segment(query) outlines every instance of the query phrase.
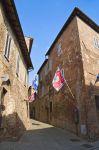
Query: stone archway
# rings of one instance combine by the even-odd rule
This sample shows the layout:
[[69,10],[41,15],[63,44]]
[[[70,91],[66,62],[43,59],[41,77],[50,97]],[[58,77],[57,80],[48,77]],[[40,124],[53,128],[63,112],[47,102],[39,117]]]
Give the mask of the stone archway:
[[4,129],[4,121],[5,123],[4,119],[5,120],[3,116],[3,112],[5,111],[4,98],[7,92],[7,91],[4,87],[0,87],[0,128],[1,130]]

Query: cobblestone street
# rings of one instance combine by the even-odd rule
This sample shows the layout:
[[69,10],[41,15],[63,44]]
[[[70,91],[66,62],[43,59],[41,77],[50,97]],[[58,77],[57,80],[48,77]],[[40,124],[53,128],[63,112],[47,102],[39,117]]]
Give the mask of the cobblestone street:
[[85,141],[66,131],[58,128],[56,128],[50,125],[46,124],[33,120],[31,120],[31,125],[32,123],[31,130],[26,132],[19,141],[15,142],[1,142],[0,145],[0,150],[88,150],[99,150],[99,142],[95,142],[91,143]]

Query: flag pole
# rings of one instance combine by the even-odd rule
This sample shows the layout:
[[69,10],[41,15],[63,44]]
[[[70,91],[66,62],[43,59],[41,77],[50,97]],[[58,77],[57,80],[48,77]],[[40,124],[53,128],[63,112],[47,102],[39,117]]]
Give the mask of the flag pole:
[[71,89],[68,84],[65,78],[65,82],[69,90],[69,91],[71,94],[73,98],[74,100],[75,98],[71,90]]

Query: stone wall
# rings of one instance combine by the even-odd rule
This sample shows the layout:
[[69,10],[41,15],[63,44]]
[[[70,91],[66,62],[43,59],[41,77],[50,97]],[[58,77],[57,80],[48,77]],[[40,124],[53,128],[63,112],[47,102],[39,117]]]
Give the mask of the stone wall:
[[[45,89],[49,88],[48,95],[42,98],[38,101],[33,104],[35,105],[41,101],[39,106],[44,105],[43,108],[47,103],[48,114],[44,109],[40,110],[39,111],[40,115],[38,119],[42,121],[49,122],[54,125],[59,127],[67,129],[77,134],[79,133],[80,135],[80,124],[82,120],[81,116],[81,112],[79,110],[79,124],[75,124],[75,117],[74,115],[75,109],[83,109],[84,105],[81,104],[80,101],[82,94],[82,90],[84,87],[84,81],[83,68],[81,52],[80,47],[79,37],[77,24],[77,20],[76,16],[64,31],[52,48],[51,51],[51,53],[49,55],[49,62],[51,59],[52,63],[52,68],[48,74],[48,77],[50,72],[50,77],[48,82],[49,83],[45,84]],[[55,72],[56,71],[58,66],[62,69],[64,69],[64,76],[68,83],[70,87],[75,98],[73,100],[73,98],[68,89],[65,83],[62,89],[58,92],[55,91],[52,86],[52,82]],[[57,55],[57,45],[59,44],[61,43],[62,52],[60,56]],[[52,112],[50,112],[50,102],[52,102]],[[83,119],[85,122],[85,116],[83,113]],[[43,67],[41,71],[44,74],[44,69]],[[48,119],[43,119],[46,118]],[[44,79],[44,75],[43,76]],[[47,114],[47,118],[46,116]]]
[[82,21],[78,18],[77,18],[79,33],[80,43],[82,56],[83,66],[85,82],[85,90],[83,92],[83,97],[84,97],[83,101],[85,101],[86,107],[86,121],[88,128],[88,132],[89,136],[93,137],[98,134],[99,136],[99,119],[98,115],[99,111],[96,109],[95,96],[95,95],[99,95],[99,83],[98,81],[95,85],[96,77],[99,72],[99,47],[98,49],[95,45],[96,40],[95,42],[96,38],[99,44],[99,34],[90,27],[87,25]]
[[[3,127],[5,131],[7,136],[9,135],[16,136],[22,134],[23,130],[27,129],[28,127],[27,109],[27,105],[25,99],[27,98],[28,94],[28,87],[27,82],[25,85],[25,72],[27,75],[27,69],[24,58],[23,57],[21,53],[20,48],[17,41],[16,37],[15,37],[13,32],[2,9],[1,3],[0,5],[0,87],[4,88],[7,91],[3,98],[3,100],[1,99],[5,108],[2,112],[3,117],[2,126]],[[9,60],[6,59],[4,55],[5,46],[6,40],[7,32],[9,32],[11,36],[12,40],[11,41],[10,55]],[[5,83],[2,82],[1,78],[4,74],[8,74],[9,76],[10,83],[9,84]],[[17,58],[19,54],[20,56],[20,61],[19,72],[19,76],[16,75],[16,68]]]
[[[48,57],[48,63],[51,59],[52,63],[52,67],[50,71],[46,76],[45,74],[45,70],[46,66],[43,67],[39,73],[39,76],[43,76],[42,82],[39,82],[39,88],[43,83],[45,89],[48,89],[46,94],[44,95],[46,96],[41,96],[40,93],[38,100],[34,102],[35,111],[36,111],[35,115],[36,119],[49,123],[58,127],[64,128],[69,130],[81,136],[89,136],[89,138],[94,139],[98,137],[99,135],[99,99],[98,99],[97,103],[98,103],[96,107],[96,102],[95,95],[99,97],[99,82],[95,83],[96,77],[96,76],[99,72],[99,34],[93,29],[79,18],[78,17],[74,17],[72,21],[70,23],[58,37],[56,43],[55,41],[52,47],[51,45],[51,50]],[[56,92],[54,88],[52,86],[52,81],[56,70],[59,65],[60,69],[64,69],[64,76],[75,98],[74,99],[70,93],[70,92],[65,84],[62,89],[58,92]],[[61,51],[62,49],[60,56],[57,55],[57,47],[61,42]],[[50,111],[50,102],[52,102],[52,111]],[[47,75],[49,81],[45,81]],[[41,92],[40,87],[39,89],[39,93]],[[47,108],[47,112],[46,110],[45,108]]]

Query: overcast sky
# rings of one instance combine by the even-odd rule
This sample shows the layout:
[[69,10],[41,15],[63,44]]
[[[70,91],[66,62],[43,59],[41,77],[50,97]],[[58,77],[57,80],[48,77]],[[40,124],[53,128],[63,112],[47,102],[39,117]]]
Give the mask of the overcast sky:
[[98,24],[99,24],[99,0],[15,0],[15,2],[18,13],[22,27],[24,34],[25,35],[34,38],[34,41],[31,54],[31,58],[34,66],[34,71],[30,73],[30,85],[36,73],[42,64],[45,58],[45,54],[53,41],[71,13],[75,7],[78,7],[86,14],[91,18]]

